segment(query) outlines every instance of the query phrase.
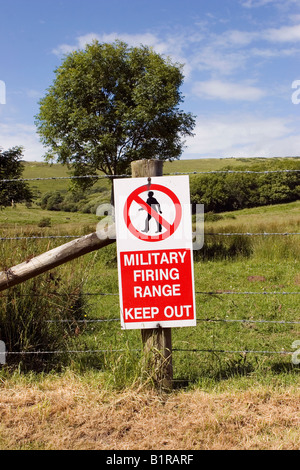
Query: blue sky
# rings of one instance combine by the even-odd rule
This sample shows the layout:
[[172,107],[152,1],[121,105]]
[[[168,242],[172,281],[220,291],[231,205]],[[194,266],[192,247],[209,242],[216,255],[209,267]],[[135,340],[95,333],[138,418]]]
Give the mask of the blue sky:
[[185,80],[181,90],[184,97],[182,108],[198,116],[194,137],[187,139],[183,158],[221,157],[300,156],[300,0],[50,0],[0,0],[1,37],[0,46],[0,145],[4,150],[18,144],[25,147],[25,160],[42,160],[44,149],[39,141],[33,118],[38,111],[38,102],[54,79],[54,71],[67,53],[83,47],[94,39],[105,42],[121,39],[131,45],[150,45],[157,51],[184,65]]

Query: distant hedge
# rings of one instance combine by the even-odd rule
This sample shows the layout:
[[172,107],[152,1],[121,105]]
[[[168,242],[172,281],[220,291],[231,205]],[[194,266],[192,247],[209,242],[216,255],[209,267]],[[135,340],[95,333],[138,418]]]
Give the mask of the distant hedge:
[[69,192],[64,191],[60,192],[61,191],[48,192],[43,195],[38,203],[42,208],[51,211],[80,212],[85,213],[96,213],[97,208],[103,201],[103,190],[99,190],[93,195],[91,190],[87,190],[86,192],[82,191],[78,192],[69,191]]
[[226,173],[203,175],[194,175],[190,180],[191,200],[192,204],[204,204],[206,213],[207,211],[218,212],[231,211],[259,206],[291,202],[300,199],[300,172],[295,173],[281,172],[279,173],[253,174],[254,173]]

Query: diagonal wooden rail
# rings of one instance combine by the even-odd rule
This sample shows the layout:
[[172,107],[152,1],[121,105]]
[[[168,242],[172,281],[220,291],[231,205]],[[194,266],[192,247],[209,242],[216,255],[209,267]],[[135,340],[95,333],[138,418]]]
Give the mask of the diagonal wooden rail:
[[115,226],[113,223],[104,230],[95,232],[69,242],[37,256],[27,261],[25,261],[2,272],[0,272],[0,292],[14,286],[39,275],[47,271],[79,257],[93,251],[97,250],[115,242]]

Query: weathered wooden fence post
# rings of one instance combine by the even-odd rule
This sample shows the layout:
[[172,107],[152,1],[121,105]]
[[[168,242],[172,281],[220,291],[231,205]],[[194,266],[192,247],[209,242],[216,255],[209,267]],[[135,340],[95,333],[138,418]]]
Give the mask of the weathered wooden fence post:
[[[160,327],[155,329],[145,329],[141,330],[146,366],[148,370],[152,375],[154,380],[158,386],[164,389],[171,389],[173,381],[172,350],[172,343],[171,328],[164,328]],[[163,175],[163,161],[157,160],[139,160],[131,163],[132,175],[133,178],[142,177],[149,178]]]

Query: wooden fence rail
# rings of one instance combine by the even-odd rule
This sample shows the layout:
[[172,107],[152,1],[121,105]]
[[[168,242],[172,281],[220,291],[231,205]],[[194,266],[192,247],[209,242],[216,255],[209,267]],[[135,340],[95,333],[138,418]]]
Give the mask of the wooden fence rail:
[[0,272],[0,292],[35,277],[47,271],[86,254],[104,247],[114,242],[115,242],[115,226],[113,224],[104,231],[95,232],[69,242],[37,256],[29,260],[23,262],[4,271]]

